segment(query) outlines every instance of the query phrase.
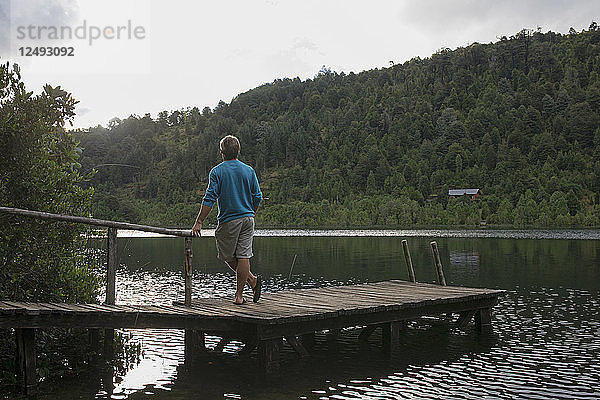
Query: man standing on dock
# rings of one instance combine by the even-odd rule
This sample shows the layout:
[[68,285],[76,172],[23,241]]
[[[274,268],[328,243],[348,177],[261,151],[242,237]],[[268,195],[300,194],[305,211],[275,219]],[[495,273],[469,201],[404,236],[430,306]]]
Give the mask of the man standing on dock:
[[253,168],[238,160],[240,149],[240,142],[235,136],[229,135],[221,139],[219,147],[223,161],[211,170],[209,176],[209,184],[202,202],[201,208],[191,232],[195,237],[200,237],[202,224],[217,201],[219,212],[217,218],[218,224],[215,233],[218,257],[236,272],[237,284],[234,304],[241,304],[246,303],[242,293],[247,282],[252,289],[254,303],[259,300],[262,287],[261,277],[253,275],[250,269],[250,259],[253,255],[252,248],[252,243],[254,232],[254,215],[262,200],[262,195],[256,174]]

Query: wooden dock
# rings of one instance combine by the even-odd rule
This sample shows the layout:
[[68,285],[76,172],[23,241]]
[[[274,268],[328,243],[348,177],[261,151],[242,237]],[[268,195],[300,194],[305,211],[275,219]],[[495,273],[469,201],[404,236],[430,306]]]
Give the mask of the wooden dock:
[[314,332],[326,330],[334,331],[346,327],[364,327],[359,337],[366,338],[377,328],[382,328],[383,348],[391,353],[396,349],[404,321],[429,316],[456,314],[457,318],[443,320],[462,329],[473,319],[479,332],[491,332],[491,309],[504,291],[498,290],[443,286],[394,280],[384,282],[332,287],[288,290],[264,294],[259,303],[248,303],[244,305],[234,305],[230,298],[193,299],[191,307],[176,303],[172,305],[118,305],[0,302],[0,328],[16,328],[18,349],[17,356],[25,371],[35,369],[35,356],[32,349],[36,328],[56,327],[121,329],[126,328],[169,328],[186,330],[186,358],[205,351],[204,334],[218,335],[224,339],[221,348],[230,340],[236,339],[246,343],[240,353],[248,353],[257,347],[260,366],[268,373],[279,366],[279,351],[284,338],[300,355],[307,355]]
[[[112,359],[114,329],[164,328],[185,330],[185,363],[206,352],[205,334],[220,336],[222,340],[213,351],[220,351],[230,340],[239,340],[245,343],[239,354],[247,354],[256,349],[262,371],[269,372],[279,367],[279,352],[284,340],[302,356],[307,355],[316,332],[327,330],[333,334],[343,328],[356,327],[362,329],[358,340],[365,340],[377,329],[381,329],[382,347],[388,354],[397,351],[401,332],[406,321],[428,316],[442,316],[438,321],[463,329],[473,320],[479,333],[491,333],[491,309],[505,291],[447,286],[436,242],[430,242],[439,285],[416,283],[415,276],[406,239],[402,241],[409,282],[399,280],[346,286],[288,290],[275,293],[264,293],[258,304],[234,305],[231,298],[212,298],[192,299],[192,236],[190,231],[171,229],[4,207],[0,207],[0,213],[23,217],[107,227],[106,299],[104,304],[29,303],[0,300],[0,328],[15,328],[17,374],[27,393],[35,393],[37,385],[35,346],[35,330],[39,328],[89,328],[92,343],[98,343],[100,329],[104,329],[104,344],[103,357]],[[131,229],[184,237],[184,263],[183,267],[184,301],[166,305],[115,305],[116,293],[116,269],[119,264],[117,254],[117,229]]]

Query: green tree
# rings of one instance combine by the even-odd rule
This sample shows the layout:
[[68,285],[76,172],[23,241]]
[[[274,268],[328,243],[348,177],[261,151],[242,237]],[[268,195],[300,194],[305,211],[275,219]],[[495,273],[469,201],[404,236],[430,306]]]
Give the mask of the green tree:
[[[92,189],[83,189],[84,178],[78,172],[78,159],[80,151],[72,135],[65,131],[64,124],[74,116],[75,101],[70,94],[58,87],[45,86],[41,94],[36,95],[26,90],[21,78],[18,66],[5,63],[0,68],[0,204],[5,206],[76,215],[89,215]],[[56,223],[1,215],[0,231],[0,297],[12,300],[90,302],[96,301],[98,285],[95,275],[82,260],[82,233],[87,230],[83,225]]]

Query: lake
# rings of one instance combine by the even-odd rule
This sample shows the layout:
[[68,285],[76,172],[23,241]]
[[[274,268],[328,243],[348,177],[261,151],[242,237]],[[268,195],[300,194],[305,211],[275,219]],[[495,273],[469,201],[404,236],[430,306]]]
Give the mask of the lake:
[[[448,285],[507,289],[508,293],[493,310],[494,335],[481,338],[471,326],[467,331],[449,330],[423,320],[411,322],[401,341],[401,356],[389,359],[380,350],[376,333],[366,345],[357,344],[357,330],[344,330],[337,342],[328,340],[325,334],[318,335],[313,354],[305,359],[297,359],[291,349],[285,347],[281,372],[265,380],[260,380],[254,372],[256,356],[240,360],[231,355],[242,345],[234,341],[225,347],[225,354],[191,370],[183,369],[183,330],[123,330],[129,344],[139,346],[142,354],[112,376],[91,371],[82,378],[52,385],[42,384],[42,398],[187,399],[397,399],[421,398],[460,399],[600,399],[600,231],[578,230],[550,231],[267,231],[255,238],[252,270],[265,278],[265,291],[274,292],[289,288],[318,287],[407,278],[401,244],[403,238],[408,239],[417,281],[435,283],[435,275],[429,242],[437,240]],[[155,303],[166,304],[183,297],[183,239],[124,233],[118,238],[120,265],[117,275],[117,304]],[[194,240],[193,297],[233,296],[236,277],[217,260],[214,239],[210,236]],[[208,336],[207,347],[215,347],[220,338]]]

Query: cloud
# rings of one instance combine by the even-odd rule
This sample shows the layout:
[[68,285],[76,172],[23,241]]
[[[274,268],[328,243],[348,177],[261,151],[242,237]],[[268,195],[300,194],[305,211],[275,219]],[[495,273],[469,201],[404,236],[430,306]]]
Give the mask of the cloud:
[[510,36],[525,28],[534,29],[539,27],[544,31],[567,32],[571,26],[579,30],[588,27],[592,20],[598,18],[600,10],[600,3],[594,0],[534,0],[530,1],[516,0],[492,1],[473,0],[449,1],[421,0],[417,2],[405,2],[398,13],[401,22],[407,29],[421,40],[432,43],[435,39],[439,45],[435,48],[463,46],[476,41],[483,42],[495,41],[500,36]]
[[76,107],[76,115],[80,117],[81,117],[91,112],[92,111],[90,108],[84,107]]
[[69,25],[75,22],[78,15],[79,7],[76,0],[0,0],[0,56],[11,57],[11,41],[16,33],[16,27],[33,25],[40,26],[62,26]]
[[0,56],[7,55],[10,49],[10,41],[9,37],[10,33],[10,0],[0,0]]
[[315,43],[311,40],[305,37],[298,37],[294,39],[294,42],[292,46],[293,49],[299,49],[311,51],[315,51],[319,49],[318,48]]

